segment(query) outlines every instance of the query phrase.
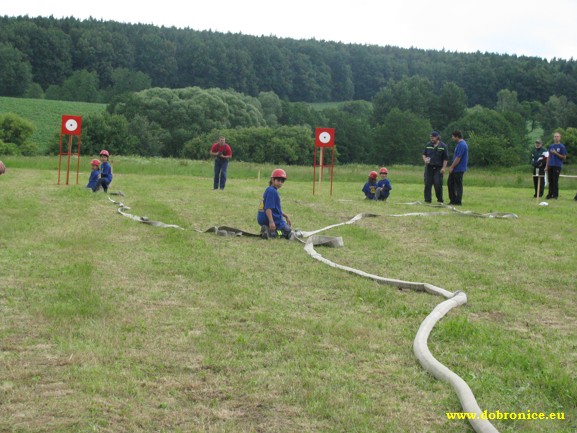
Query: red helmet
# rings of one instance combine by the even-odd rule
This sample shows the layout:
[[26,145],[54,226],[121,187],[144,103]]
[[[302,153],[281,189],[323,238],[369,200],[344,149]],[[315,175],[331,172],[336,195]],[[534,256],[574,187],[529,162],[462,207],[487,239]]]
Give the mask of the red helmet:
[[384,167],[382,167],[379,172],[382,174],[382,173],[387,174],[388,174],[388,169]]
[[91,161],[91,165],[101,166],[100,165],[100,160],[96,159],[94,159]]
[[106,150],[102,150],[99,155],[101,156],[104,155],[108,157],[109,157],[109,152]]
[[271,174],[271,178],[282,178],[287,179],[287,177],[286,172],[282,169],[278,168],[274,170],[273,170]]
[[369,174],[369,178],[376,179],[378,177],[378,173],[375,171],[371,171]]

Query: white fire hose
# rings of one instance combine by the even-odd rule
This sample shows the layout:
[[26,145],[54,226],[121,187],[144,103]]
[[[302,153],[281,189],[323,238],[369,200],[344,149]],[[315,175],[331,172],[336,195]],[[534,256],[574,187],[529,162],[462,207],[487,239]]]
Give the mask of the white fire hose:
[[[413,343],[413,351],[421,366],[436,378],[448,382],[457,394],[464,412],[477,414],[474,420],[469,417],[470,424],[477,433],[498,433],[497,429],[487,420],[481,417],[482,412],[471,389],[463,379],[436,359],[431,353],[428,347],[428,339],[435,325],[451,310],[466,303],[468,298],[465,293],[461,291],[451,292],[428,283],[413,282],[387,278],[375,275],[350,267],[338,264],[327,259],[317,252],[314,247],[321,245],[333,247],[343,247],[343,241],[341,237],[334,237],[318,236],[319,233],[341,226],[353,224],[366,217],[380,217],[380,215],[365,213],[360,213],[346,222],[334,224],[314,231],[308,232],[297,230],[292,238],[305,244],[304,249],[313,258],[332,267],[346,271],[378,282],[386,285],[425,292],[446,298],[443,302],[439,303],[423,321],[418,330]],[[428,205],[432,207],[441,207],[450,210],[441,212],[422,212],[386,215],[388,217],[424,216],[445,215],[456,213],[460,215],[484,218],[518,218],[514,213],[490,213],[482,214],[469,211],[462,211],[450,206],[440,205]],[[136,221],[157,227],[183,229],[179,226],[151,220],[128,213],[129,207],[109,197],[109,200],[118,206],[117,211],[122,215]],[[223,236],[240,236],[259,237],[260,235],[225,226],[215,226],[204,231],[196,230],[197,232],[212,233]],[[405,203],[410,205],[423,204],[419,202]]]

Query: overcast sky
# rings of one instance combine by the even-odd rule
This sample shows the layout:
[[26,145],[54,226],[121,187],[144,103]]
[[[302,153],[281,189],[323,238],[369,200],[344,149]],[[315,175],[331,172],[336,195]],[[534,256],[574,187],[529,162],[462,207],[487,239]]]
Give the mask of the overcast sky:
[[497,0],[399,0],[392,2],[373,0],[336,1],[318,0],[267,1],[259,0],[165,0],[150,2],[145,1],[137,2],[118,0],[67,1],[63,0],[0,0],[0,15],[16,16],[20,15],[89,18],[192,28],[198,30],[211,29],[215,31],[306,39],[311,38],[361,44],[388,45],[465,52],[482,51],[543,57],[549,59],[554,57],[569,59],[577,56],[577,0],[531,0],[519,1]]

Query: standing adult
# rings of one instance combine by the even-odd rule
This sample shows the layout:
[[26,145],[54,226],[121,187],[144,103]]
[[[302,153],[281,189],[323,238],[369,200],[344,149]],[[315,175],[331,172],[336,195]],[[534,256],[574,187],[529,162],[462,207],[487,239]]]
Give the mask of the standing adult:
[[562,166],[567,154],[565,146],[561,142],[561,133],[555,132],[553,138],[553,142],[548,149],[549,153],[545,169],[548,175],[549,188],[548,191],[547,199],[558,199],[558,184],[559,176],[561,172]]
[[423,152],[422,157],[425,165],[424,178],[424,199],[425,203],[431,203],[432,199],[432,194],[431,192],[433,185],[438,203],[443,203],[443,176],[449,159],[447,145],[441,141],[440,133],[434,130],[430,136],[430,141],[426,146]]
[[228,165],[229,161],[232,156],[232,151],[230,146],[226,142],[225,137],[220,136],[218,141],[212,145],[210,153],[215,158],[214,173],[214,190],[220,189],[224,190],[226,184]]
[[542,197],[544,193],[544,180],[546,161],[546,155],[545,157],[546,149],[542,146],[542,142],[539,138],[535,142],[535,146],[531,153],[531,164],[533,168],[533,177],[534,189],[535,193],[533,197]]
[[451,138],[456,144],[453,157],[453,160],[449,168],[448,185],[448,192],[451,205],[462,205],[463,185],[463,176],[467,169],[468,159],[468,145],[464,139],[461,131],[456,130],[451,133]]

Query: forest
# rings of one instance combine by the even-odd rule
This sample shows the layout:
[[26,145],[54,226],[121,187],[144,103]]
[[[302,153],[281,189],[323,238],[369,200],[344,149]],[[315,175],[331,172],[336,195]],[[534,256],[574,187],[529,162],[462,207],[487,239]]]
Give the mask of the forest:
[[[86,118],[86,143],[97,147],[108,142],[119,153],[137,153],[150,156],[205,157],[204,147],[219,133],[241,140],[236,143],[247,151],[239,153],[246,161],[264,158],[253,142],[271,146],[264,137],[285,137],[287,143],[302,137],[302,127],[337,126],[338,162],[419,163],[419,151],[433,128],[442,131],[446,140],[451,129],[463,129],[471,145],[472,165],[504,165],[524,163],[529,145],[527,133],[541,127],[545,138],[554,130],[562,130],[570,149],[576,146],[577,106],[577,62],[572,59],[547,59],[489,53],[464,53],[281,38],[120,23],[111,21],[0,16],[0,96],[108,103],[108,112]],[[283,150],[263,153],[279,162],[300,164],[307,154],[284,144]],[[18,146],[6,146],[7,134],[0,135],[0,150],[18,152]],[[321,110],[313,108],[309,103],[340,102]],[[262,138],[255,138],[241,128],[247,128]]]

